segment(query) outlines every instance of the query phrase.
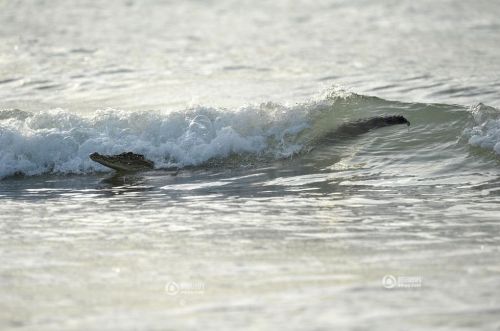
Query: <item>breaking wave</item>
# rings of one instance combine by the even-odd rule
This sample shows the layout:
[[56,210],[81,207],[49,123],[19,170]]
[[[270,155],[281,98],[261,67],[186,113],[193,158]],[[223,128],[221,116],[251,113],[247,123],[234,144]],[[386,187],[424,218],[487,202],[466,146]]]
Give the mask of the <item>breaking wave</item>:
[[303,151],[325,134],[332,131],[342,123],[370,116],[397,114],[407,116],[415,127],[414,133],[441,130],[447,125],[450,134],[441,139],[456,140],[457,135],[466,138],[469,144],[494,151],[500,155],[500,120],[496,109],[482,105],[469,109],[462,106],[401,103],[334,90],[326,92],[314,99],[304,103],[288,106],[269,102],[254,106],[248,106],[235,110],[222,109],[200,106],[185,110],[172,112],[150,111],[131,112],[111,109],[99,110],[90,116],[82,116],[60,109],[46,110],[30,113],[19,110],[0,110],[0,178],[16,174],[35,175],[47,173],[78,174],[107,170],[102,166],[90,160],[88,155],[94,152],[105,154],[117,154],[127,151],[138,153],[155,162],[157,168],[177,166],[199,165],[215,158],[224,158],[236,154],[249,154],[272,159],[285,158]]

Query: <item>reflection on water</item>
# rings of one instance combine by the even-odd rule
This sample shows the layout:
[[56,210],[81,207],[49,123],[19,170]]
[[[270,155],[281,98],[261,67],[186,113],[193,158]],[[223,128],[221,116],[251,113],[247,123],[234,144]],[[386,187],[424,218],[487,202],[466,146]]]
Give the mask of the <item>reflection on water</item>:
[[[335,146],[314,151],[298,160],[287,160],[249,167],[194,169],[173,173],[158,171],[120,175],[106,174],[87,176],[43,176],[1,181],[2,216],[1,229],[1,301],[10,303],[2,311],[3,326],[7,328],[50,329],[69,324],[71,329],[89,329],[98,325],[104,329],[129,328],[133,325],[156,330],[168,325],[176,329],[240,327],[242,318],[250,321],[247,327],[259,329],[260,322],[270,326],[284,325],[291,316],[298,330],[313,325],[327,328],[348,326],[355,319],[359,325],[381,330],[404,323],[414,329],[445,325],[451,329],[467,325],[489,328],[496,325],[500,306],[498,299],[498,261],[500,225],[497,220],[499,183],[498,173],[491,170],[478,176],[481,165],[472,163],[447,176],[438,175],[440,168],[405,174],[388,163],[382,170],[376,155],[358,148],[357,154],[347,155]],[[361,140],[350,143],[367,144]]]

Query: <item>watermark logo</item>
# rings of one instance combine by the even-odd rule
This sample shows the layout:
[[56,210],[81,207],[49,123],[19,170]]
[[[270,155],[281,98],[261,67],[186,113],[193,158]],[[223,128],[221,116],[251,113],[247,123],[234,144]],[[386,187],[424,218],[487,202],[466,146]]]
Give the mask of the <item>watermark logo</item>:
[[385,275],[382,280],[382,286],[388,289],[391,289],[397,286],[397,278],[392,275]]
[[165,286],[165,291],[167,295],[173,296],[183,294],[189,295],[198,294],[204,294],[205,290],[205,283],[201,281],[197,281],[181,282],[169,281]]
[[387,289],[402,288],[422,288],[422,277],[418,276],[403,276],[385,275],[382,279],[382,283],[383,287]]

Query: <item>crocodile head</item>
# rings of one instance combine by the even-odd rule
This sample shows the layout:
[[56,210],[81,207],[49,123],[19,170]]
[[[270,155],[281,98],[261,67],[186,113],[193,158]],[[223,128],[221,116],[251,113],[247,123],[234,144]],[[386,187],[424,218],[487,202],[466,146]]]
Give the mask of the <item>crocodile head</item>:
[[145,159],[143,155],[128,152],[116,155],[103,155],[96,152],[89,155],[90,159],[103,165],[118,171],[133,171],[150,170],[154,168],[154,164],[152,161]]

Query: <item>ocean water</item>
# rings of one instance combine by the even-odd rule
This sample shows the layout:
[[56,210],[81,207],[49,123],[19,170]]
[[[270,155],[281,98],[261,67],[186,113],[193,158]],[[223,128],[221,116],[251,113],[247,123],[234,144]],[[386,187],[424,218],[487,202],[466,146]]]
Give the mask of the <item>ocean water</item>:
[[[5,330],[333,330],[498,330],[500,326],[500,63],[499,1],[284,1],[83,1],[0,1],[0,329]],[[117,154],[128,151],[142,154],[156,163],[154,171],[118,174],[88,159],[89,153]],[[337,130],[345,123],[386,115],[404,115],[412,124],[386,127],[360,134],[344,135]]]

